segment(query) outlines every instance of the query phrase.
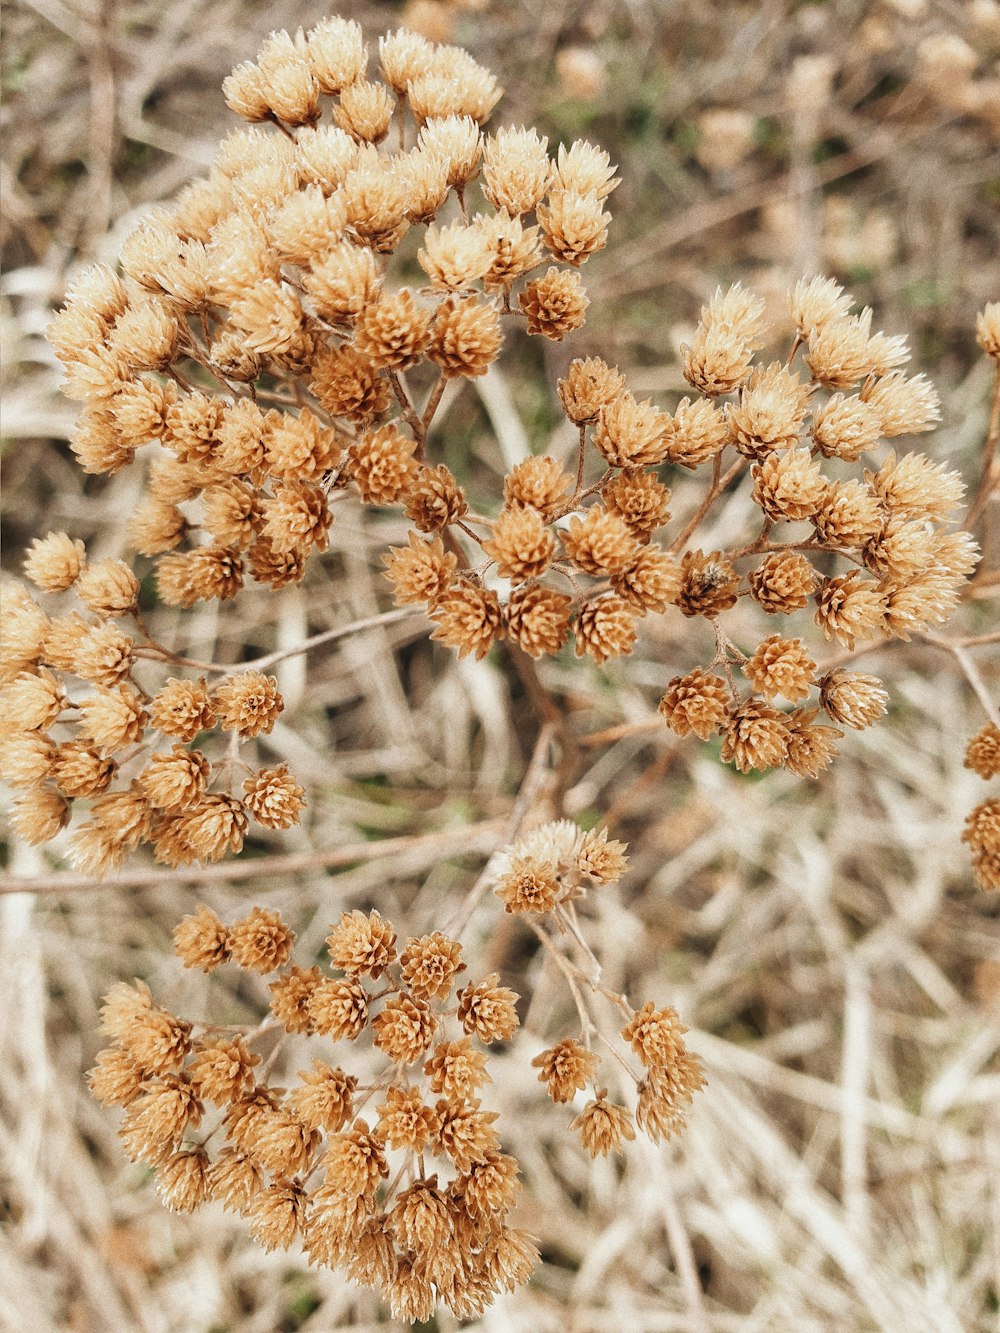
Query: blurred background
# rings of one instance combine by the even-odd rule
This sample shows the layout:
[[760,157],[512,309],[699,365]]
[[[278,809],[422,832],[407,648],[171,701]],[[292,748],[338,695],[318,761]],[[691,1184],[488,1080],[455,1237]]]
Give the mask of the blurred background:
[[[545,1104],[528,1062],[547,1036],[569,1030],[565,998],[518,933],[480,914],[466,947],[525,994],[522,1030],[493,1076],[527,1186],[522,1222],[538,1236],[547,1267],[472,1326],[501,1333],[671,1333],[734,1330],[992,1330],[1000,1307],[1000,925],[997,899],[974,889],[959,833],[986,786],[961,764],[966,740],[986,719],[951,655],[927,644],[898,644],[863,659],[893,694],[889,719],[842,742],[843,757],[815,784],[781,773],[741,779],[705,748],[644,730],[668,677],[711,656],[689,624],[662,617],[630,659],[599,672],[567,658],[545,663],[543,677],[585,733],[621,727],[567,795],[567,809],[587,824],[606,819],[633,850],[630,876],[591,909],[612,985],[678,1008],[709,1071],[684,1135],[663,1150],[636,1143],[624,1160],[589,1164],[566,1132],[566,1110]],[[732,4],[549,0],[545,3],[342,4],[370,39],[401,24],[469,48],[507,90],[489,125],[535,124],[551,145],[583,136],[608,148],[619,167],[609,248],[588,263],[589,322],[567,345],[513,342],[496,374],[449,405],[442,456],[461,477],[490,474],[499,453],[560,451],[566,443],[553,385],[570,357],[597,353],[626,372],[634,392],[668,402],[684,389],[675,354],[715,286],[738,280],[759,290],[779,319],[785,290],[802,274],[831,273],[876,314],[875,327],[911,335],[912,369],[926,371],[942,395],[942,427],[920,446],[977,481],[993,371],[974,343],[975,312],[1000,296],[1000,6],[995,0]],[[483,848],[449,835],[507,812],[535,737],[528,704],[503,661],[457,663],[410,620],[281,666],[280,684],[290,708],[270,743],[311,791],[308,824],[256,852],[302,852],[434,829],[443,837],[405,858],[273,876],[133,874],[116,887],[67,889],[59,847],[9,846],[0,902],[1,1326],[34,1332],[267,1333],[392,1327],[371,1296],[289,1254],[264,1255],[221,1210],[172,1217],[115,1141],[115,1117],[89,1102],[82,1076],[96,1055],[99,996],[116,980],[145,977],[162,1000],[189,1016],[207,1005],[205,979],[180,976],[168,949],[171,926],[200,900],[231,918],[253,900],[283,909],[310,948],[342,908],[377,903],[414,934],[479,871]],[[122,515],[138,494],[138,477],[85,478],[64,443],[73,421],[43,329],[81,263],[113,259],[142,211],[209,167],[219,139],[237,125],[219,93],[222,77],[275,27],[309,26],[330,11],[316,3],[7,1],[5,19],[0,199],[4,568],[15,572],[31,537],[62,527],[104,556],[123,552]],[[400,518],[354,511],[304,588],[248,591],[232,616],[215,606],[184,614],[185,650],[229,660],[386,607],[379,554],[406,531]],[[965,635],[997,626],[988,578],[955,618]],[[1000,564],[995,504],[980,529],[987,569]],[[994,698],[999,684],[995,647],[975,657]],[[228,995],[228,1010],[253,1016],[259,994]],[[162,642],[182,633],[176,613],[158,611]],[[42,877],[39,894],[16,893],[20,876]]]

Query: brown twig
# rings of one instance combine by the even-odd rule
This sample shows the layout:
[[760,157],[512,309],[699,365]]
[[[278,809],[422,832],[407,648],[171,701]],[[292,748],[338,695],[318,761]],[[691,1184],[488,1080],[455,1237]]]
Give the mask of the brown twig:
[[126,870],[113,879],[100,880],[91,876],[63,873],[26,877],[7,875],[0,877],[0,895],[18,893],[59,894],[85,890],[172,887],[185,883],[195,883],[200,887],[210,884],[245,882],[258,879],[279,882],[290,876],[374,861],[387,857],[402,857],[412,852],[425,851],[442,856],[494,850],[504,821],[491,819],[457,829],[348,844],[318,852],[268,856],[203,867],[196,866],[173,869]]
[[669,548],[672,555],[678,554],[716,501],[745,465],[746,460],[741,457],[737,459],[725,474],[721,476],[721,453],[714,458],[712,480],[709,490],[698,509]]
[[1000,481],[1000,468],[994,467],[997,444],[1000,439],[1000,361],[995,370],[989,421],[982,462],[980,478],[976,493],[971,503],[963,526],[968,530],[972,530]]

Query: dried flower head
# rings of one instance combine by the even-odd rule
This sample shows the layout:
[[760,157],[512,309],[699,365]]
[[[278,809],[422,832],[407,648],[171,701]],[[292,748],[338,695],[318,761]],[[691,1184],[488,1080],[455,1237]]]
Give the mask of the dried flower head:
[[228,945],[231,956],[239,965],[250,970],[266,974],[284,965],[288,960],[294,935],[278,913],[262,908],[254,908],[247,916],[234,923],[228,930]]

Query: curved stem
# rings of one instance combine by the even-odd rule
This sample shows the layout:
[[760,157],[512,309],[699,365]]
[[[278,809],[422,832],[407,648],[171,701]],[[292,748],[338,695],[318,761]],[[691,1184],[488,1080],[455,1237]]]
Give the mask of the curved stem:
[[715,502],[746,464],[746,460],[740,456],[723,476],[721,469],[722,455],[720,451],[713,460],[713,475],[709,490],[698,509],[669,548],[671,554],[677,555],[682,549]]

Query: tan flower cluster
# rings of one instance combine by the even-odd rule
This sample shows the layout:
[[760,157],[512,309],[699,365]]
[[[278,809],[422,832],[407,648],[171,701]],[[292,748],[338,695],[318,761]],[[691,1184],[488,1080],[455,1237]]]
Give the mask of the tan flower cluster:
[[[367,505],[400,505],[422,532],[441,532],[460,521],[467,505],[452,474],[426,457],[426,429],[447,380],[484,375],[503,344],[503,319],[557,340],[581,325],[588,302],[577,270],[607,239],[606,197],[617,183],[606,154],[582,140],[553,156],[535,130],[507,127],[486,136],[480,129],[501,94],[495,78],[463,51],[401,30],[379,39],[376,76],[361,30],[354,21],[331,17],[308,32],[271,34],[254,62],[239,66],[223,85],[229,106],[255,126],[229,135],[208,178],[185,187],[172,205],[148,217],[124,242],[120,275],[100,265],[84,273],[50,327],[50,340],[66,369],[66,392],[84,405],[71,445],[85,471],[115,472],[143,453],[149,460],[146,487],[128,525],[135,550],[155,560],[159,597],[170,606],[234,597],[248,579],[276,588],[302,578],[310,554],[326,549],[337,500],[351,490]],[[420,289],[392,285],[392,255],[411,228],[421,231],[417,259],[427,281]],[[479,650],[495,636],[474,631],[481,608],[454,606],[449,630]],[[420,413],[403,374],[422,365],[439,378]],[[73,544],[48,553],[50,580],[71,575]],[[471,214],[466,197],[478,186],[483,209]],[[453,579],[454,599],[469,598],[465,584]]]
[[[696,392],[669,411],[632,395],[620,373],[596,356],[574,360],[557,386],[561,407],[580,436],[575,466],[544,454],[512,466],[498,496],[472,506],[454,474],[430,456],[427,436],[447,381],[482,375],[501,350],[504,321],[559,340],[585,320],[580,268],[607,240],[607,199],[618,183],[606,153],[583,140],[551,152],[533,128],[480,129],[500,96],[494,77],[461,51],[400,31],[379,40],[377,74],[357,23],[334,17],[293,36],[278,32],[225,83],[228,104],[253,125],[227,137],[210,174],[146,219],[124,242],[120,274],[98,264],[79,279],[48,334],[83,411],[71,444],[85,471],[113,472],[146,458],[146,485],[127,526],[135,550],[155,561],[159,600],[174,607],[234,598],[248,580],[277,589],[303,578],[310,554],[326,549],[335,508],[351,492],[364,504],[399,506],[413,528],[384,559],[396,602],[426,607],[438,642],[481,658],[502,638],[535,659],[573,648],[599,665],[632,652],[644,616],[681,614],[714,622],[716,658],[666,682],[662,715],[677,734],[723,735],[723,757],[743,769],[781,766],[814,777],[833,757],[840,726],[869,726],[885,705],[877,683],[840,671],[817,677],[814,651],[800,635],[772,634],[746,653],[723,630],[724,616],[751,602],[770,618],[809,610],[820,631],[845,646],[883,635],[907,638],[947,618],[976,559],[972,538],[949,527],[962,494],[958,476],[920,454],[885,452],[881,442],[932,428],[938,401],[924,377],[904,375],[905,340],[879,332],[832,280],[802,281],[789,298],[797,338],[785,362],[755,359],[767,338],[760,299],[738,285],[711,298],[684,356],[683,371]],[[269,730],[281,705],[272,680],[250,670],[209,689],[201,679],[175,679],[151,688],[136,679],[137,658],[171,659],[140,628],[138,578],[125,561],[88,561],[81,543],[57,532],[33,544],[24,571],[44,593],[75,596],[85,609],[50,619],[23,591],[12,594],[5,623],[5,748],[19,797],[14,827],[36,842],[56,835],[78,799],[94,803],[72,840],[78,866],[104,874],[144,842],[169,865],[213,859],[241,846],[251,819],[271,830],[297,823],[304,795],[285,768],[252,770],[234,789],[235,763],[183,748],[214,726],[241,743]],[[701,549],[697,521],[742,476],[761,522],[730,550]],[[671,537],[670,468],[710,472],[704,506]],[[419,289],[391,282],[394,251],[412,227],[425,284]],[[989,352],[997,319],[988,306],[978,333]]]
[[563,820],[546,824],[521,838],[515,845],[496,858],[492,868],[495,892],[509,914],[544,914],[568,905],[585,894],[587,885],[616,884],[628,867],[624,844],[608,837],[606,829],[583,832],[572,821]]
[[[111,1039],[88,1076],[92,1093],[102,1104],[125,1109],[120,1134],[127,1155],[150,1166],[166,1205],[185,1213],[212,1199],[244,1217],[254,1238],[268,1250],[300,1244],[312,1264],[344,1268],[350,1278],[385,1297],[397,1318],[429,1320],[440,1301],[462,1319],[480,1315],[498,1293],[525,1282],[539,1258],[533,1241],[510,1217],[520,1189],[518,1162],[502,1149],[497,1112],[482,1107],[481,1092],[491,1081],[489,1048],[511,1039],[518,1027],[517,996],[494,974],[461,985],[462,945],[439,931],[403,940],[377,910],[343,912],[327,937],[328,966],[294,964],[294,935],[279,913],[257,906],[229,926],[203,905],[177,925],[174,949],[185,966],[211,972],[229,963],[269,979],[269,1014],[259,1025],[238,1030],[180,1019],[155,1002],[144,982],[114,986],[101,1010],[102,1030]],[[622,995],[613,997],[626,1022],[620,1034],[645,1066],[636,1081],[634,1114],[598,1088],[573,1123],[588,1153],[601,1156],[634,1136],[634,1122],[657,1142],[682,1126],[685,1107],[703,1083],[700,1062],[685,1049],[682,1026],[673,1010],[631,1009]],[[624,850],[602,834],[586,835],[566,821],[537,829],[500,857],[501,867],[543,854],[598,884],[616,879],[624,868]],[[567,1103],[594,1082],[599,1064],[586,1030],[584,1045],[569,1037],[533,1060],[553,1101]],[[282,1045],[293,1038],[310,1039],[312,1062],[287,1089],[265,1079]],[[252,1048],[256,1039],[276,1029],[284,1034],[265,1066]]]
[[[729,638],[721,618],[747,598],[770,617],[808,610],[823,635],[853,651],[858,639],[908,638],[948,618],[977,557],[973,538],[952,528],[962,496],[961,478],[921,454],[885,451],[882,441],[931,429],[938,415],[936,395],[923,376],[908,377],[898,368],[909,358],[904,339],[872,331],[872,312],[850,315],[851,299],[831,280],[802,281],[788,297],[796,338],[785,362],[756,363],[755,352],[766,341],[761,300],[738,285],[713,297],[685,354],[684,373],[700,397],[683,399],[672,413],[633,398],[621,374],[596,357],[574,361],[558,386],[562,408],[580,433],[576,477],[551,456],[531,457],[504,477],[502,508],[482,538],[463,523],[463,535],[477,542],[486,561],[468,571],[462,543],[416,536],[389,554],[386,567],[399,604],[423,603],[438,626],[434,636],[463,653],[482,655],[505,634],[534,658],[558,652],[573,636],[577,653],[602,662],[632,652],[642,616],[674,612],[715,622],[718,648],[712,662],[669,680],[660,709],[677,734],[723,735],[723,758],[743,770],[783,766],[802,776],[816,777],[835,754],[840,726],[865,727],[884,711],[885,696],[873,679],[840,670],[819,677],[813,651],[801,637],[772,633],[748,655]],[[759,530],[729,550],[700,550],[696,522],[741,474],[759,513]],[[673,541],[656,539],[671,517],[665,467],[712,467],[705,504]],[[846,472],[872,451],[880,454],[879,465]],[[744,695],[736,685],[733,667],[740,668],[752,691]],[[806,375],[794,366],[801,348]]]
[[[966,819],[963,840],[969,846],[975,878],[983,889],[1000,891],[1000,798],[991,797],[977,805]],[[970,739],[966,748],[965,765],[985,781],[1000,777],[1000,727],[991,721],[987,723]]]
[[[635,1139],[635,1124],[656,1143],[680,1129],[694,1093],[705,1084],[700,1060],[686,1049],[682,1038],[686,1030],[672,1009],[657,1011],[649,1001],[636,1013],[623,995],[611,993],[600,984],[598,967],[586,971],[561,953],[554,934],[536,923],[533,931],[546,950],[559,953],[558,969],[571,980],[571,990],[583,1023],[582,1040],[568,1036],[543,1050],[531,1061],[553,1102],[568,1103],[589,1086],[593,1095],[570,1125],[592,1158],[623,1149],[624,1141]],[[591,965],[594,961],[579,931],[575,903],[586,895],[587,887],[616,884],[628,868],[624,844],[608,838],[606,829],[583,832],[571,820],[548,822],[529,832],[495,858],[491,868],[494,887],[507,912],[525,915],[528,920],[548,913],[556,931],[577,939]],[[639,1057],[646,1072],[640,1076],[630,1069],[636,1096],[635,1110],[608,1100],[608,1088],[599,1086],[602,1059],[592,1047],[592,1036],[600,1024],[583,1008],[585,991],[605,1002],[625,1025],[618,1033]],[[605,1046],[614,1051],[613,1043],[601,1034]]]
[[[92,1092],[104,1105],[124,1107],[121,1138],[128,1156],[149,1164],[167,1206],[185,1213],[212,1199],[244,1217],[254,1238],[268,1250],[300,1244],[312,1264],[343,1268],[353,1280],[385,1297],[397,1318],[430,1320],[439,1301],[463,1319],[480,1314],[501,1290],[512,1290],[527,1279],[539,1258],[533,1240],[509,1218],[520,1188],[518,1162],[501,1148],[496,1113],[481,1106],[482,1088],[491,1081],[488,1048],[511,1037],[518,1025],[515,994],[491,976],[456,989],[465,966],[460,944],[438,932],[402,941],[377,911],[343,913],[328,937],[329,968],[291,963],[294,935],[278,913],[258,907],[228,927],[208,907],[201,907],[175,930],[176,951],[186,966],[210,971],[229,963],[270,978],[270,1016],[260,1025],[240,1033],[179,1019],[157,1004],[143,982],[113,988],[102,1011],[102,1029],[112,1039],[89,1074]],[[316,1053],[287,1089],[266,1081],[252,1047],[257,1036],[272,1029],[310,1039]]]
[[[141,671],[155,672],[141,619],[135,616],[139,585],[124,561],[87,562],[83,544],[56,532],[34,542],[25,562],[27,576],[43,591],[76,597],[90,615],[70,608],[50,617],[21,585],[5,590],[0,698],[0,751],[5,779],[15,791],[11,824],[22,839],[35,844],[50,840],[70,824],[75,808],[87,810],[69,832],[69,859],[77,870],[100,876],[116,871],[138,846],[149,845],[156,860],[172,866],[214,861],[241,848],[253,825],[277,832],[299,824],[306,794],[284,764],[261,768],[242,757],[245,743],[271,731],[284,706],[275,678],[253,669],[235,670],[210,687],[204,678],[161,678],[157,685]],[[118,621],[124,616],[135,617],[127,632]]]

